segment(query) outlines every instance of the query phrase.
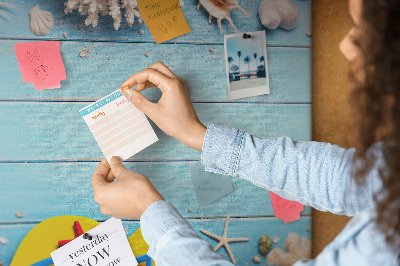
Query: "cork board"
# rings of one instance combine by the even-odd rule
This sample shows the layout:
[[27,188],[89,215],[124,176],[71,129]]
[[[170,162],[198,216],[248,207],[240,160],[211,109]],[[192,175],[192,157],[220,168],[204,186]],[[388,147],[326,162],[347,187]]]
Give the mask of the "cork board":
[[[350,16],[348,13],[348,1],[344,0],[333,1],[325,0],[313,1],[313,18],[312,22],[313,28],[313,38],[312,51],[313,55],[312,64],[313,64],[312,71],[313,101],[312,118],[313,128],[312,132],[314,141],[327,142],[339,145],[343,147],[349,148],[353,146],[350,137],[350,132],[349,128],[350,120],[350,110],[348,102],[351,85],[348,79],[348,72],[350,68],[350,64],[341,53],[339,49],[339,44],[350,29],[352,24]],[[313,227],[312,231],[313,251],[313,257],[315,257],[323,250],[326,245],[330,243],[349,221],[349,217],[331,214],[313,210]]]

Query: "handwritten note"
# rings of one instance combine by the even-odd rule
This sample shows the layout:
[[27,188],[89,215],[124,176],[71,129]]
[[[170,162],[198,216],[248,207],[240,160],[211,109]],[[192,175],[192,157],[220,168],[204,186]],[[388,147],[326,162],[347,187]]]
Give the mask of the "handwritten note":
[[61,87],[60,81],[67,78],[63,62],[60,51],[60,41],[38,41],[40,42],[16,43],[14,46],[15,52],[23,79],[25,83],[33,83],[36,90],[52,89]]
[[229,193],[233,190],[233,185],[230,177],[227,176],[205,171],[205,167],[199,162],[198,162],[191,165],[190,168],[191,175],[196,195],[200,208],[201,208],[211,203]]
[[300,213],[304,210],[304,206],[301,203],[293,201],[290,201],[283,198],[270,191],[270,196],[274,213],[276,218],[281,219],[286,223],[292,222],[296,220],[300,219]]
[[79,265],[83,266],[92,265],[100,266],[113,265],[131,265],[133,266],[138,264],[130,246],[124,231],[121,220],[112,218],[102,223],[88,232],[92,239],[88,238],[85,239],[82,235],[53,252],[51,254],[55,266],[75,266]]
[[138,0],[137,2],[139,10],[143,19],[148,27],[154,38],[157,44],[171,39],[187,33],[191,31],[186,21],[182,11],[178,2],[178,0]]
[[94,103],[80,110],[80,112],[108,161],[110,160],[112,156],[117,156],[124,160],[137,153],[157,141],[159,140],[144,113],[138,109],[118,90],[117,90]]

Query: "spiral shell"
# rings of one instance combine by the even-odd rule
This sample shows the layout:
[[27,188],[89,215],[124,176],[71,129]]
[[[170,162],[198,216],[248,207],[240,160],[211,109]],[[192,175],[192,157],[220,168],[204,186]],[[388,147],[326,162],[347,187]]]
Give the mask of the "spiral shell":
[[38,35],[45,35],[49,33],[52,29],[54,24],[54,18],[52,14],[48,11],[42,10],[40,10],[39,5],[34,6],[29,12],[30,18],[30,29],[33,34]]
[[270,236],[266,236],[262,235],[260,236],[259,245],[259,250],[262,256],[269,252],[270,249],[272,248],[273,242],[272,238]]
[[223,32],[221,24],[221,20],[225,18],[225,20],[226,18],[234,30],[238,33],[239,33],[232,20],[231,21],[230,12],[234,9],[235,9],[239,10],[244,13],[247,17],[249,16],[245,10],[241,7],[238,5],[238,1],[236,0],[199,0],[199,2],[197,6],[197,11],[199,11],[199,8],[202,6],[206,9],[209,14],[209,23],[211,23],[212,17],[218,18],[217,19],[217,23],[221,31],[222,32]]
[[288,0],[264,0],[260,3],[259,10],[259,16],[262,24],[266,27],[270,29],[275,29],[279,26],[286,30],[291,30],[295,28],[297,24],[298,20],[298,10],[296,6],[292,1]]

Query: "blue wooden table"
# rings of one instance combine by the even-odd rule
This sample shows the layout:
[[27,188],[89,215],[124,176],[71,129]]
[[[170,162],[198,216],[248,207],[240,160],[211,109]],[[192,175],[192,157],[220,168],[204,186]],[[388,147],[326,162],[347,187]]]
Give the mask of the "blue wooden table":
[[[197,0],[185,0],[183,12],[192,32],[162,44],[157,45],[145,24],[135,24],[130,28],[124,19],[119,30],[115,32],[110,16],[100,18],[97,28],[84,26],[85,18],[76,12],[64,15],[64,1],[51,0],[47,1],[34,0],[30,1],[2,0],[20,9],[2,9],[11,19],[0,19],[0,236],[10,240],[6,245],[0,245],[0,259],[5,265],[9,264],[19,244],[29,230],[41,221],[54,216],[65,215],[80,215],[103,221],[110,218],[100,213],[99,207],[94,201],[90,178],[103,155],[81,116],[78,110],[117,89],[131,74],[141,71],[159,59],[187,83],[194,106],[203,124],[214,123],[238,128],[262,137],[275,137],[286,135],[300,141],[311,141],[311,38],[305,34],[311,28],[311,1],[293,0],[299,9],[299,25],[292,31],[265,29],[258,19],[258,6],[261,0],[241,0],[239,4],[250,14],[248,19],[240,11],[232,10],[231,17],[239,31],[266,30],[269,74],[271,94],[267,95],[228,101],[222,35],[236,33],[225,19],[222,24],[224,34],[220,32],[215,20],[209,25],[208,15],[203,8],[196,12]],[[185,146],[163,133],[152,123],[160,141],[129,159],[125,164],[129,169],[147,176],[164,197],[173,204],[203,238],[215,247],[217,242],[200,233],[200,228],[222,235],[226,216],[231,215],[228,237],[249,237],[251,241],[232,243],[231,248],[239,265],[253,265],[252,257],[258,254],[258,241],[261,234],[280,237],[280,241],[273,246],[284,248],[283,242],[290,231],[311,239],[311,208],[306,207],[298,221],[287,224],[275,219],[268,192],[243,180],[233,178],[234,192],[203,208],[199,208],[190,176],[189,165],[200,159],[200,153]],[[61,40],[61,52],[67,75],[59,89],[38,91],[30,84],[24,84],[14,51],[14,44],[41,40]],[[29,10],[37,4],[52,13],[57,22],[51,32],[43,37],[34,36],[29,29]],[[153,87],[144,93],[151,100],[159,100],[161,93]],[[139,226],[139,221],[123,221],[131,235]],[[89,50],[88,57],[79,57],[82,49]],[[229,260],[225,250],[221,248],[218,253]],[[16,217],[16,211],[24,211],[24,218]],[[261,265],[267,264],[263,257]]]

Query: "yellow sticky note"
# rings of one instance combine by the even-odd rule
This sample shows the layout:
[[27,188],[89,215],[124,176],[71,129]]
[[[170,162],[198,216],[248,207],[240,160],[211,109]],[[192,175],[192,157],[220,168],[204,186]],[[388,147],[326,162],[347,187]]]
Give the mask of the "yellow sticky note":
[[143,19],[148,27],[154,38],[157,44],[185,34],[191,31],[186,21],[182,11],[178,2],[178,0],[138,0],[137,2],[139,10]]

